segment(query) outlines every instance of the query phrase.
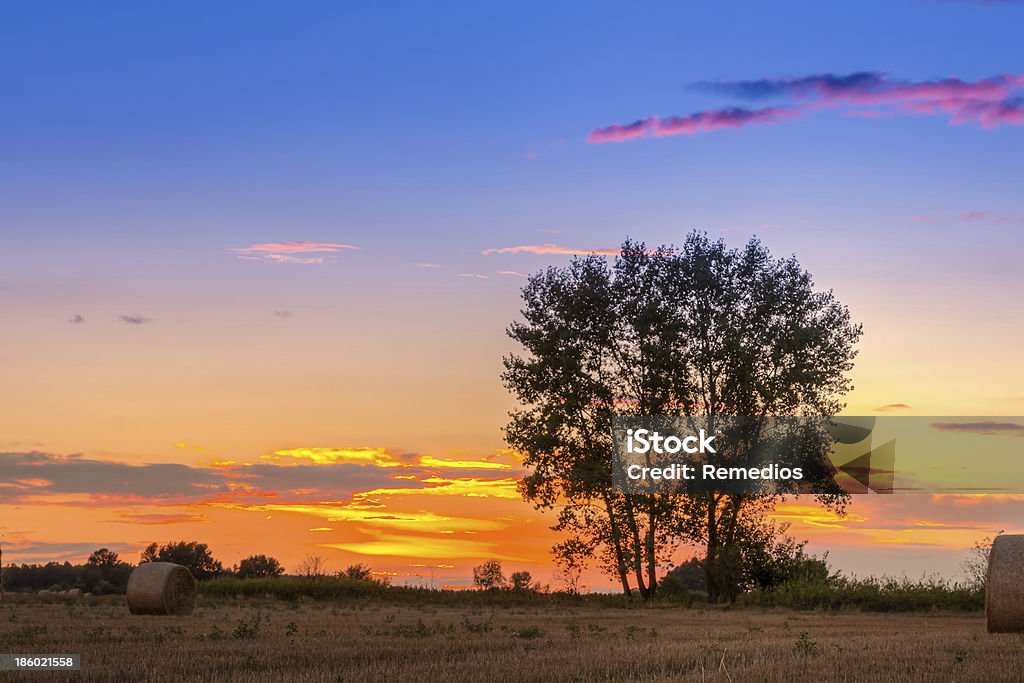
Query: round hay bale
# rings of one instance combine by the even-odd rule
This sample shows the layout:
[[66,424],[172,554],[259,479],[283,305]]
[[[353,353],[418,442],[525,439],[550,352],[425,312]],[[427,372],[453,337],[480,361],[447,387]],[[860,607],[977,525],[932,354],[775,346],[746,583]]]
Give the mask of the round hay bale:
[[995,538],[990,552],[986,585],[986,612],[988,633],[1024,632],[1024,535],[1000,535]]
[[141,564],[132,571],[128,581],[126,594],[127,604],[132,615],[189,615],[195,606],[196,586],[193,576],[186,567],[171,563],[154,562]]

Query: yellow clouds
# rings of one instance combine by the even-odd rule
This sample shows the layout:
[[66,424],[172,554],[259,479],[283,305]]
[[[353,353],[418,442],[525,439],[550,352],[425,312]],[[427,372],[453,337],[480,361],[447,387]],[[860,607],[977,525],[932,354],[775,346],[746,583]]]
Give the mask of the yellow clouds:
[[516,561],[522,558],[507,556],[495,549],[495,544],[472,539],[440,538],[406,535],[384,535],[374,540],[341,543],[321,544],[321,546],[350,552],[363,555],[378,556],[413,557],[419,558],[452,560],[489,557],[497,559]]
[[284,449],[275,451],[271,454],[261,456],[261,459],[273,461],[281,465],[309,463],[323,465],[346,464],[372,465],[379,467],[400,467],[404,465],[385,449],[368,447],[348,448],[307,447],[303,448]]
[[[303,464],[326,465],[351,464],[393,468],[455,469],[474,470],[512,470],[512,465],[485,457],[481,459],[441,458],[430,455],[406,455],[400,458],[386,448],[370,447],[337,448],[329,447],[299,447],[295,448],[277,450],[270,454],[261,456],[261,460],[271,461],[283,466]],[[509,453],[501,450],[498,455],[507,458]]]
[[779,505],[771,517],[795,523],[802,523],[812,526],[830,528],[843,528],[847,525],[866,522],[867,518],[849,511],[844,517],[818,506],[814,505],[795,503],[784,503]]
[[439,459],[428,455],[424,455],[419,458],[419,465],[426,467],[457,468],[466,469],[500,469],[504,470],[511,469],[511,465],[503,463],[490,461],[462,460]]
[[520,499],[516,486],[518,480],[513,478],[492,479],[470,478],[461,478],[449,479],[433,476],[420,481],[431,486],[420,488],[381,488],[355,494],[355,499],[362,499],[387,495],[404,496],[453,496],[475,498],[493,498]]
[[[485,518],[471,518],[445,515],[423,510],[402,511],[394,510],[367,509],[354,505],[324,503],[318,504],[294,504],[284,503],[262,504],[213,503],[214,506],[260,512],[273,512],[292,513],[311,516],[324,519],[329,522],[348,522],[371,527],[381,527],[433,533],[449,533],[467,531],[491,531],[503,529],[504,524]],[[334,530],[330,527],[319,527],[310,530],[323,531]]]

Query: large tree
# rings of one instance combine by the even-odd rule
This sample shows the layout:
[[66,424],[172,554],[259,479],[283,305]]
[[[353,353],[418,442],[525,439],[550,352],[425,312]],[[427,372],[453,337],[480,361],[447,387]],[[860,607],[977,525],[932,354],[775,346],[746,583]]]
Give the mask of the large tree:
[[[554,548],[557,560],[568,566],[595,557],[605,571],[617,577],[626,596],[635,589],[646,599],[657,589],[658,571],[681,541],[705,546],[708,590],[713,599],[729,596],[731,558],[759,533],[781,492],[622,495],[611,486],[613,416],[773,416],[782,415],[829,416],[841,409],[840,397],[851,388],[848,379],[860,330],[830,292],[815,291],[811,277],[794,258],[774,259],[756,238],[737,250],[694,231],[680,247],[646,248],[644,244],[627,241],[612,265],[599,255],[577,258],[566,268],[551,268],[531,276],[523,290],[523,319],[510,325],[509,334],[525,351],[505,358],[504,383],[522,404],[505,429],[508,443],[522,453],[530,473],[519,483],[522,496],[541,508],[560,508],[555,529],[566,533],[566,539]],[[822,503],[840,509],[847,499],[837,490],[818,492]]]

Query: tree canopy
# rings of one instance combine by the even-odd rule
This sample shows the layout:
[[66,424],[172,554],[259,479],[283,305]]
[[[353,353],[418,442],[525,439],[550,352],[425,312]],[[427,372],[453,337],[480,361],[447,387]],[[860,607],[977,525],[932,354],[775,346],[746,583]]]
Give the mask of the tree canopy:
[[[627,239],[612,265],[596,254],[575,259],[566,267],[552,267],[531,276],[523,289],[522,319],[512,323],[507,333],[523,350],[504,359],[503,381],[521,404],[506,427],[507,442],[521,453],[530,473],[519,482],[521,495],[541,508],[559,508],[556,528],[567,536],[553,551],[561,564],[571,567],[593,556],[629,596],[635,588],[645,599],[655,593],[659,570],[682,541],[706,548],[707,585],[712,600],[730,596],[737,581],[729,574],[750,539],[764,533],[765,516],[775,506],[778,494],[619,494],[611,485],[613,416],[832,416],[840,410],[861,329],[830,291],[816,291],[811,277],[793,257],[777,259],[755,238],[738,250],[693,231],[680,247],[665,246],[653,249]],[[822,503],[841,511],[847,498],[837,491],[817,495]]]

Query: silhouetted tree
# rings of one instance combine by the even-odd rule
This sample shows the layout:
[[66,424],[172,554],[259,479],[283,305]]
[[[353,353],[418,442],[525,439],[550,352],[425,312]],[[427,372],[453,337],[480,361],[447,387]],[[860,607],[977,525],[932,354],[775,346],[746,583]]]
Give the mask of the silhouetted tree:
[[278,560],[272,557],[260,554],[248,557],[241,560],[238,566],[237,575],[243,579],[273,577],[280,576],[284,571]]
[[133,566],[120,560],[118,554],[105,548],[101,548],[90,555],[85,565],[81,568],[79,586],[85,591],[97,594],[119,593],[124,592]]
[[326,569],[326,560],[321,556],[309,554],[300,563],[297,570],[298,575],[309,577],[317,577],[325,575]]
[[473,576],[474,584],[483,589],[499,589],[506,587],[506,580],[503,574],[500,560],[489,560],[473,568]]
[[223,572],[222,564],[213,558],[211,551],[205,543],[179,541],[166,543],[163,547],[153,543],[144,550],[140,559],[140,563],[153,562],[170,562],[187,567],[198,581],[213,578]]
[[354,564],[349,566],[339,573],[339,576],[350,579],[364,581],[372,579],[372,570],[370,566],[365,564]]
[[521,591],[530,590],[535,588],[532,581],[532,574],[528,571],[518,571],[512,573],[510,577],[511,590]]
[[1001,529],[993,536],[986,537],[980,541],[976,541],[970,550],[967,559],[962,563],[962,568],[967,578],[967,584],[970,589],[980,592],[984,592],[986,587],[988,570],[989,558],[995,538],[1004,533]]
[[87,561],[87,565],[98,567],[111,567],[115,566],[120,562],[118,554],[105,548],[101,548],[91,553]]
[[[836,398],[847,392],[860,326],[851,323],[849,311],[828,292],[819,292],[795,258],[774,259],[756,238],[737,250],[694,231],[681,246],[649,250],[644,244],[627,241],[611,267],[599,255],[577,258],[566,268],[551,268],[531,276],[523,290],[523,320],[512,323],[508,335],[523,346],[524,354],[505,357],[503,380],[522,405],[506,428],[507,442],[524,456],[524,464],[532,471],[520,481],[520,493],[539,508],[560,508],[555,529],[570,536],[553,550],[597,559],[604,570],[617,578],[628,596],[634,586],[645,599],[655,592],[658,568],[668,562],[672,551],[683,540],[706,548],[706,579],[711,600],[732,597],[740,570],[742,537],[774,508],[778,493],[672,493],[623,495],[611,487],[613,416],[715,416],[835,415],[843,404]],[[836,487],[817,496],[820,502],[840,512],[848,498]]]

